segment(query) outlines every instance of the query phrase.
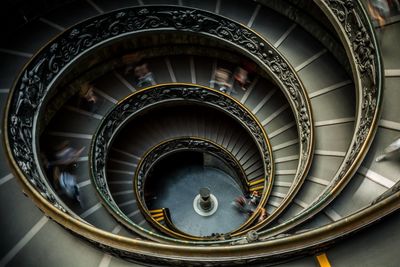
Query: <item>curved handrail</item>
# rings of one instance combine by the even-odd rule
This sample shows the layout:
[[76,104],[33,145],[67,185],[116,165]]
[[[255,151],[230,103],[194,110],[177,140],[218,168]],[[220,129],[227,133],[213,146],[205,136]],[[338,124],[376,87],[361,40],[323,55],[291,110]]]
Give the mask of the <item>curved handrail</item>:
[[286,231],[304,222],[315,215],[330,203],[338,195],[353,176],[367,152],[370,145],[377,130],[382,100],[382,90],[383,86],[381,57],[379,53],[379,47],[372,26],[362,5],[359,1],[326,0],[322,1],[314,0],[328,16],[343,42],[350,61],[356,86],[357,99],[358,103],[354,135],[345,156],[345,158],[334,177],[329,184],[311,204],[304,210],[289,220],[277,226],[265,230],[259,233],[265,237],[270,237]]
[[[20,180],[24,190],[45,213],[66,228],[73,231],[109,253],[128,260],[145,260],[149,262],[176,265],[184,265],[200,261],[212,264],[228,263],[233,264],[249,263],[257,260],[269,262],[278,260],[285,256],[311,252],[316,248],[331,243],[337,239],[369,225],[399,208],[400,191],[396,191],[378,202],[332,224],[302,233],[285,236],[279,238],[246,245],[211,247],[179,246],[160,244],[148,241],[136,240],[115,235],[98,229],[71,216],[63,210],[59,203],[54,203],[51,190],[42,184],[37,166],[38,162],[32,147],[27,143],[35,134],[33,125],[44,99],[44,94],[48,92],[52,85],[54,77],[58,75],[61,69],[68,65],[66,62],[53,66],[45,82],[33,78],[42,75],[42,67],[44,63],[40,57],[50,51],[43,49],[35,58],[28,63],[27,68],[14,85],[7,103],[6,115],[3,126],[5,143],[10,162],[14,167],[15,174]],[[333,1],[313,0],[319,5],[335,27],[344,42],[351,62],[358,62],[351,65],[356,72],[359,103],[365,102],[358,115],[363,114],[356,124],[358,138],[352,144],[354,153],[349,153],[346,159],[348,167],[342,169],[341,178],[351,176],[364,155],[371,141],[378,118],[382,94],[382,77],[381,62],[376,41],[373,30],[359,1]],[[27,100],[27,110],[15,124],[11,124],[11,116],[18,113],[13,108],[19,100]],[[358,29],[355,33],[368,36],[369,40],[360,39],[356,42],[367,41],[367,46],[359,43],[351,44],[347,38],[354,37],[353,26]],[[24,92],[28,85],[34,88],[34,95],[29,94],[25,97],[17,97],[19,92]],[[350,11],[335,11],[334,3],[345,4]],[[350,14],[358,14],[359,19],[354,23],[347,22],[346,17]],[[23,75],[28,76],[23,83],[21,82]],[[360,80],[360,72],[366,79]],[[343,28],[351,29],[348,34]],[[48,63],[51,58],[52,54],[48,54]],[[333,188],[342,184],[335,183]],[[34,104],[28,104],[32,98]],[[241,259],[233,261],[236,256]],[[79,51],[73,50],[77,54],[81,53]],[[373,85],[373,90],[367,85]],[[20,120],[26,118],[23,124]],[[15,135],[22,132],[21,136]],[[22,144],[18,144],[21,138]]]
[[138,193],[144,188],[145,181],[143,180],[148,175],[144,174],[148,173],[153,166],[163,158],[178,151],[185,151],[190,149],[194,151],[209,153],[217,157],[234,170],[239,179],[239,183],[243,190],[248,191],[249,182],[246,174],[238,159],[229,151],[221,145],[207,138],[190,136],[183,136],[165,140],[153,146],[146,151],[141,158],[138,164],[135,172],[138,172],[139,166],[144,165],[145,157],[151,157],[151,161],[147,164],[142,178],[137,177],[140,173],[136,173],[134,179],[140,180],[141,187],[138,187]]
[[159,208],[161,209],[151,210],[148,211],[152,218],[153,224],[156,225],[158,224],[161,225],[163,224],[161,223],[163,220],[167,228],[176,233],[184,235],[186,234],[184,233],[177,228],[172,221],[170,217],[170,213],[168,208]]
[[[119,130],[121,130],[128,121],[142,112],[149,109],[164,103],[176,103],[180,102],[202,104],[219,110],[227,114],[236,120],[249,134],[255,143],[262,159],[265,177],[263,194],[261,196],[260,202],[255,211],[261,209],[266,203],[272,188],[274,173],[274,167],[272,157],[272,149],[265,131],[258,119],[244,106],[241,103],[230,96],[217,90],[203,86],[183,83],[172,83],[152,86],[133,93],[122,100],[103,118],[93,138],[89,159],[91,168],[91,178],[96,189],[108,210],[125,225],[139,234],[146,231],[146,234],[162,239],[165,237],[139,227],[126,216],[121,216],[122,212],[115,202],[107,186],[106,177],[106,166],[108,151]],[[254,212],[242,226],[251,224],[256,218],[257,213]],[[151,219],[147,214],[147,219]],[[135,181],[136,184],[141,181]]]
[[168,208],[161,208],[164,218],[165,223],[169,229],[170,229],[175,232],[181,232],[174,224],[171,219],[170,217],[170,213]]
[[[305,174],[308,170],[312,152],[312,129],[311,110],[305,92],[292,68],[287,64],[285,59],[270,44],[254,33],[229,20],[208,12],[187,8],[167,6],[163,7],[152,6],[152,7],[129,8],[122,11],[116,11],[87,20],[72,28],[67,30],[39,52],[28,64],[23,74],[16,82],[11,92],[7,112],[8,123],[19,130],[23,135],[14,134],[10,132],[7,136],[15,145],[14,149],[10,149],[16,167],[21,169],[30,177],[35,177],[31,182],[36,185],[40,184],[39,189],[47,199],[64,211],[62,201],[57,201],[54,193],[51,188],[42,181],[43,172],[39,165],[37,150],[37,139],[31,144],[25,141],[37,135],[32,133],[36,128],[38,116],[43,110],[47,94],[61,75],[63,70],[85,53],[105,44],[106,40],[113,40],[118,37],[137,32],[173,29],[218,38],[219,41],[233,44],[253,58],[263,67],[280,86],[286,95],[290,96],[289,101],[292,107],[298,111],[296,117],[301,138],[300,144],[302,155],[299,165],[302,173],[300,179],[304,179]],[[26,113],[15,116],[9,115],[19,113],[16,109],[17,103],[23,103]],[[32,166],[27,170],[26,165]]]
[[134,177],[133,188],[139,208],[145,216],[145,218],[158,228],[161,231],[172,236],[192,240],[201,240],[214,239],[214,237],[200,237],[187,234],[180,230],[176,232],[172,229],[168,229],[153,218],[146,207],[143,193],[145,188],[146,178],[152,170],[155,164],[167,156],[177,152],[186,151],[197,151],[209,153],[221,159],[234,170],[241,181],[243,187],[248,190],[248,181],[245,173],[240,163],[231,152],[220,145],[208,139],[196,137],[179,137],[164,141],[152,147],[146,151],[137,166]]

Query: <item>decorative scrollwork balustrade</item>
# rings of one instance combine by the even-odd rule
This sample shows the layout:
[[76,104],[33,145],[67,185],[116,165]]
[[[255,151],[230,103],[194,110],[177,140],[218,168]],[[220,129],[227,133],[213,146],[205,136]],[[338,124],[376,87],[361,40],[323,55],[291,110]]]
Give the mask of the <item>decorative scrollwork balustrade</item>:
[[46,214],[65,227],[86,239],[109,253],[127,260],[144,261],[155,264],[188,265],[194,266],[200,262],[215,265],[249,264],[256,261],[270,263],[283,260],[287,257],[311,252],[332,243],[337,239],[365,227],[398,209],[400,196],[399,186],[394,187],[389,194],[384,195],[371,205],[349,216],[327,226],[300,233],[289,234],[268,239],[263,239],[278,233],[283,232],[313,216],[337,195],[353,175],[367,151],[377,127],[382,96],[382,65],[377,44],[372,27],[360,1],[356,0],[314,0],[335,28],[346,50],[351,65],[356,86],[358,103],[354,137],[343,163],[331,184],[318,200],[309,207],[306,212],[277,229],[268,230],[260,234],[260,241],[252,244],[232,246],[205,247],[193,246],[189,241],[185,246],[156,243],[149,241],[131,239],[111,234],[93,227],[81,220],[65,207],[48,184],[41,169],[38,153],[38,129],[41,115],[57,82],[67,70],[85,54],[113,40],[146,31],[154,33],[167,30],[206,36],[234,46],[252,58],[264,68],[287,95],[295,114],[301,140],[301,151],[297,179],[303,179],[308,170],[311,161],[313,133],[311,110],[304,90],[294,71],[282,56],[269,44],[256,34],[236,23],[208,12],[182,7],[142,7],[125,9],[101,15],[83,22],[65,31],[46,46],[30,60],[14,84],[7,105],[3,129],[6,148],[17,177],[20,179],[24,190]]
[[382,64],[377,43],[372,26],[363,8],[362,4],[358,1],[327,0],[321,1],[314,0],[321,8],[335,27],[344,44],[353,71],[353,75],[356,86],[356,92],[358,100],[356,114],[357,114],[353,138],[350,144],[344,160],[331,182],[317,198],[302,212],[295,216],[290,220],[275,227],[265,230],[261,233],[265,238],[282,233],[300,224],[315,215],[330,203],[341,191],[351,179],[359,166],[373,140],[374,135],[377,129],[382,99]]
[[[197,85],[173,83],[173,84],[156,85],[136,92],[127,97],[108,113],[101,123],[93,139],[92,151],[90,157],[93,184],[109,210],[116,217],[123,220],[124,224],[140,234],[143,231],[147,231],[149,235],[157,235],[140,227],[125,216],[121,216],[122,212],[118,207],[113,198],[107,186],[106,165],[108,151],[119,130],[130,121],[129,120],[138,115],[142,112],[165,103],[176,103],[181,102],[205,105],[219,110],[234,118],[249,134],[254,141],[259,151],[263,164],[263,170],[265,178],[263,192],[261,196],[260,203],[253,215],[248,220],[245,224],[251,224],[256,218],[259,209],[264,206],[271,191],[273,182],[274,170],[272,158],[272,150],[264,129],[259,121],[239,102],[226,94],[213,89]],[[152,161],[148,158],[145,162],[145,166],[141,165],[135,181],[139,188],[136,192],[139,202],[141,198],[139,193],[142,189],[142,184],[147,170]],[[206,145],[206,143],[198,142],[188,142],[187,145]],[[143,206],[143,202],[140,206],[144,212]],[[146,219],[151,219],[148,215]],[[184,238],[184,236],[179,235],[179,237]],[[173,144],[172,142],[166,145]],[[160,148],[167,148],[163,146]]]
[[244,26],[223,17],[204,11],[188,8],[168,6],[161,7],[155,6],[130,8],[112,12],[85,21],[64,32],[35,55],[23,71],[13,87],[7,109],[6,130],[6,138],[10,144],[9,149],[12,160],[21,175],[28,178],[32,186],[54,206],[58,207],[62,212],[66,212],[67,208],[56,196],[44,177],[44,173],[40,167],[37,146],[37,125],[49,96],[52,92],[58,80],[68,68],[86,54],[117,39],[145,31],[152,32],[170,30],[178,31],[184,33],[188,32],[217,39],[235,47],[258,63],[277,83],[286,95],[294,111],[301,140],[300,145],[301,155],[296,177],[299,187],[307,172],[311,161],[313,145],[313,131],[310,106],[304,89],[294,71],[278,51],[264,39]]
[[210,239],[215,239],[215,237],[209,237],[199,238],[174,230],[175,227],[172,228],[166,227],[154,219],[148,211],[144,197],[145,185],[147,177],[149,176],[157,163],[164,158],[171,154],[183,151],[195,151],[210,154],[217,157],[223,161],[230,169],[234,170],[236,177],[231,177],[241,186],[243,191],[249,191],[249,182],[241,165],[234,155],[220,145],[206,139],[194,137],[181,137],[165,141],[149,149],[142,158],[137,167],[134,179],[134,190],[139,207],[146,218],[149,221],[161,231],[171,236],[195,240]]

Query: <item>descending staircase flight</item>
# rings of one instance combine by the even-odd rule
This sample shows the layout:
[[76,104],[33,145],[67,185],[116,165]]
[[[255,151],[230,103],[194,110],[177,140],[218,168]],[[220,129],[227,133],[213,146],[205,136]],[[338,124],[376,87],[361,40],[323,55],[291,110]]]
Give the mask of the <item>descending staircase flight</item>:
[[[388,19],[376,36],[360,1],[278,1],[218,0],[196,1],[149,0],[123,1],[88,0],[84,1],[65,1],[31,19],[0,42],[0,105],[3,118],[0,169],[1,237],[0,266],[127,266],[132,264],[158,266],[240,265],[273,266],[364,266],[366,262],[374,266],[397,266],[399,186],[400,165],[397,158],[376,161],[386,147],[399,137],[400,126],[399,109],[400,54],[395,49],[400,30],[396,15]],[[168,190],[176,186],[184,199],[186,191],[198,191],[201,184],[198,180],[183,186],[174,175],[162,170],[155,179],[150,172],[158,167],[168,169],[163,160],[181,153],[179,149],[201,153],[201,162],[226,166],[222,169],[203,168],[216,177],[229,177],[233,180],[210,191],[218,200],[217,214],[225,212],[218,224],[229,233],[215,233],[196,236],[205,221],[218,216],[196,217],[192,198],[169,207],[156,206],[168,202]],[[43,159],[47,157],[51,166],[60,165],[54,157],[58,147],[66,141],[72,148],[83,149],[68,172],[76,177],[80,202],[67,197],[55,184],[53,169],[48,171]],[[262,201],[253,214],[240,214],[233,207],[229,189],[237,195],[259,193]],[[93,85],[96,102],[94,106],[85,106],[80,102],[82,85]],[[154,80],[142,85],[135,75],[135,66],[146,64]],[[232,90],[219,90],[216,73],[220,68],[228,71]],[[233,78],[239,67],[251,69],[248,83],[243,87]],[[149,183],[163,179],[173,179],[167,186],[151,187]],[[42,78],[52,81],[42,88],[37,86]],[[242,223],[232,223],[228,219],[241,217]],[[33,147],[34,159],[26,148],[27,143]],[[176,145],[161,149],[168,141]],[[184,216],[186,225],[178,221],[179,216]],[[171,160],[169,164],[180,168],[180,164]],[[160,195],[149,195],[151,190],[156,190]],[[183,167],[181,172],[194,179]],[[268,215],[260,220],[262,210]]]

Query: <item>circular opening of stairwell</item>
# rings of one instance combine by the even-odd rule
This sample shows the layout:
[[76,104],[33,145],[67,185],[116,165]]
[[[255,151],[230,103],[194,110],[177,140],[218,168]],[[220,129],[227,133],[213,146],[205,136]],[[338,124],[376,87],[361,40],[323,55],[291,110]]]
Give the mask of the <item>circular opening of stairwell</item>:
[[168,208],[171,221],[178,230],[194,236],[210,236],[216,233],[227,233],[237,228],[247,220],[248,216],[238,211],[232,204],[233,200],[239,196],[244,196],[245,193],[239,183],[234,170],[221,159],[209,153],[196,151],[184,151],[174,153],[165,157],[154,165],[152,173],[147,177],[144,189],[145,199],[146,205],[149,210],[157,210],[163,208]]
[[[164,87],[169,90],[169,95],[175,95],[183,85],[189,96],[200,94],[206,96],[202,102],[181,99],[155,104],[139,113],[125,121],[116,134],[109,148],[110,153],[106,164],[107,180],[111,195],[122,212],[128,216],[133,224],[155,229],[169,236],[184,236],[185,238],[197,240],[214,239],[213,233],[223,233],[232,232],[247,223],[255,211],[243,213],[231,205],[237,197],[249,196],[249,182],[265,177],[266,169],[258,144],[265,139],[256,139],[253,133],[257,127],[248,127],[249,121],[244,122],[233,115],[242,113],[231,114],[236,102],[229,102],[230,109],[222,109],[206,104],[212,100],[212,96],[221,94],[211,89],[201,88],[193,89],[188,85],[170,84],[139,91],[138,95],[150,93],[153,97],[154,92]],[[233,183],[237,187],[236,193],[226,196],[226,192],[218,192],[208,183],[203,184],[188,182],[178,188],[175,183],[167,183],[174,174],[168,173],[169,169],[173,171],[191,173],[187,168],[193,168],[197,177],[208,176]],[[193,218],[201,217],[204,221],[210,222],[210,226],[204,226],[208,231],[203,230],[195,232],[178,225],[193,225],[193,222],[186,222],[182,219],[176,219],[177,214],[170,205],[163,203],[154,204],[150,201],[161,200],[160,195],[175,189],[173,206],[186,205],[182,211],[190,211]],[[213,200],[212,209],[198,213],[197,202],[193,205],[201,188],[209,188]],[[224,212],[228,211],[241,218],[230,220],[231,227],[224,227]],[[150,178],[169,156],[174,157],[171,163],[166,165],[167,169],[161,169],[152,182]],[[158,186],[158,194],[149,189],[149,184]],[[183,199],[179,197],[189,190],[191,194]],[[184,163],[190,159],[196,161],[191,165]],[[131,198],[132,187],[137,200]],[[133,183],[125,179],[131,179],[134,170]],[[125,155],[138,155],[134,159]],[[191,152],[186,156],[179,156],[186,152]],[[219,164],[209,165],[219,160]],[[220,228],[212,227],[220,224]],[[128,153],[119,153],[123,150]]]

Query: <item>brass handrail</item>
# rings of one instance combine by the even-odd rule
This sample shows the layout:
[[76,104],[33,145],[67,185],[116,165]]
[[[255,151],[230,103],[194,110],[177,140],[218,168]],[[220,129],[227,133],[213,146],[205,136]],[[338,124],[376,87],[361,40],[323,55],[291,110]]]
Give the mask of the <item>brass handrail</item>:
[[[310,252],[317,248],[333,242],[337,239],[365,227],[398,209],[400,196],[399,188],[396,187],[392,194],[385,197],[376,203],[329,225],[298,234],[289,235],[246,245],[211,247],[186,246],[165,244],[127,238],[109,233],[96,228],[68,214],[47,186],[40,181],[42,174],[37,168],[39,163],[35,155],[36,144],[27,144],[35,136],[37,116],[44,102],[46,94],[52,86],[55,78],[70,62],[60,61],[60,64],[52,65],[45,82],[36,83],[33,78],[42,74],[43,62],[41,56],[52,57],[50,46],[41,50],[26,66],[23,72],[15,82],[8,99],[3,129],[8,158],[14,169],[15,176],[19,178],[24,191],[45,213],[66,228],[76,233],[109,253],[128,260],[145,260],[149,262],[176,265],[185,265],[200,261],[211,264],[229,263],[236,264],[258,261],[272,262],[287,256]],[[372,27],[359,1],[314,0],[335,27],[345,46],[351,63],[358,91],[359,111],[357,115],[356,131],[357,137],[352,142],[352,149],[347,153],[345,165],[340,172],[338,178],[331,186],[333,190],[343,187],[359,165],[371,142],[376,128],[382,96],[382,65],[377,44]],[[18,92],[24,92],[29,83],[21,82],[23,75],[27,76],[26,82],[32,79],[29,87],[35,92],[34,96],[26,95],[28,102],[32,97],[34,104],[27,114],[17,114],[15,108],[18,100],[25,99],[18,96]],[[12,115],[18,115],[27,119],[23,124]],[[141,7],[140,15],[148,15],[148,9]],[[74,39],[75,32],[71,29],[66,32]],[[367,41],[367,47],[353,41]],[[347,17],[351,17],[356,16],[354,21],[346,21]],[[335,5],[344,6],[346,10],[339,10]],[[97,43],[89,43],[89,48],[95,47]],[[179,7],[173,7],[177,10],[186,10]],[[23,133],[18,138],[15,133]],[[362,38],[355,40],[360,33]],[[82,49],[75,53],[81,55]],[[236,257],[241,259],[233,261]],[[57,52],[57,47],[52,48]]]
[[354,134],[344,159],[336,174],[329,184],[309,206],[300,213],[289,220],[277,226],[264,230],[259,234],[269,237],[282,233],[304,222],[319,212],[329,204],[344,188],[356,172],[366,154],[376,132],[378,127],[378,123],[381,110],[383,88],[382,71],[382,64],[378,45],[373,28],[365,11],[362,4],[358,1],[324,0],[323,1],[315,0],[313,1],[326,13],[328,18],[334,26],[345,47],[353,72],[353,76],[356,86],[357,106],[355,127]]
[[[155,145],[147,150],[137,165],[133,181],[133,189],[139,208],[142,212],[147,220],[162,232],[177,238],[183,238],[189,240],[214,240],[215,238],[211,236],[200,237],[188,234],[180,230],[176,231],[167,227],[156,221],[146,207],[143,193],[147,176],[155,164],[172,153],[180,151],[203,151],[219,157],[228,162],[230,167],[234,169],[243,186],[245,186],[246,190],[250,189],[247,187],[249,183],[245,173],[240,163],[231,152],[230,152],[221,145],[205,138],[195,137],[179,137],[166,140],[160,143]],[[262,204],[260,201],[260,207],[257,211],[265,204],[265,200]],[[263,184],[266,182],[264,178],[262,182]]]
[[[162,103],[177,102],[204,104],[222,111],[226,113],[240,123],[254,141],[259,151],[263,162],[264,174],[267,178],[264,182],[265,189],[261,197],[260,202],[255,211],[261,209],[266,203],[272,188],[274,173],[274,167],[272,157],[272,149],[264,129],[256,117],[244,106],[240,102],[228,95],[217,90],[203,86],[183,83],[168,83],[153,86],[134,92],[119,102],[103,119],[93,137],[89,159],[91,168],[91,178],[94,185],[106,208],[125,225],[139,234],[143,232],[160,239],[164,239],[165,236],[154,233],[142,228],[138,228],[138,226],[125,216],[121,216],[122,212],[116,204],[107,186],[106,179],[106,159],[110,145],[116,137],[117,133],[129,120],[143,111],[149,109]],[[256,220],[257,212],[254,212],[241,227],[242,229]],[[152,219],[148,214],[144,213],[147,219]],[[174,242],[181,242],[177,238]],[[133,183],[138,185],[138,180]],[[196,240],[202,240],[197,237]]]
[[[35,98],[40,104],[29,108],[35,113],[40,113],[43,107],[45,92],[51,88],[63,67],[69,66],[69,62],[87,51],[104,44],[104,39],[113,39],[120,34],[125,35],[138,29],[125,28],[126,23],[143,21],[144,24],[137,24],[141,31],[146,28],[153,31],[158,27],[163,30],[169,25],[179,31],[193,31],[197,34],[213,35],[223,42],[234,43],[239,46],[250,56],[257,60],[261,65],[282,88],[289,98],[291,104],[300,114],[296,117],[301,135],[301,150],[308,155],[305,160],[301,161],[301,181],[308,169],[312,153],[312,128],[311,111],[303,88],[293,70],[276,50],[266,41],[256,34],[246,29],[241,31],[244,36],[224,36],[233,30],[237,33],[236,29],[230,26],[243,27],[238,24],[216,15],[194,9],[177,7],[157,7],[153,6],[144,8],[130,8],[128,13],[120,11],[112,12],[106,15],[101,15],[102,19],[97,24],[92,22],[98,18],[89,19],[62,33],[58,39],[65,38],[61,41],[68,44],[73,55],[69,55],[63,51],[67,46],[60,46],[58,42],[53,42],[39,52],[35,58],[46,57],[36,62],[28,65],[34,68],[34,71],[25,72],[25,75],[36,75],[51,71],[43,80],[35,81]],[[191,15],[189,17],[197,16],[202,18],[195,23],[200,23],[201,28],[193,28],[192,21],[185,21],[170,20],[171,16],[175,16],[175,12],[181,16]],[[95,30],[102,29],[103,24],[115,26],[112,33],[100,34],[94,38],[90,38]],[[53,201],[55,197],[51,189],[47,186],[41,186],[42,191],[53,203],[61,208],[61,201]],[[31,177],[37,177],[35,184],[37,184],[43,175],[43,170],[34,168]],[[33,166],[38,164],[39,159],[33,153],[29,158],[33,160],[28,164]],[[22,93],[17,101],[25,101],[26,96]],[[21,150],[31,151],[27,143]],[[116,19],[116,23],[108,24],[108,19]],[[20,127],[22,120],[16,120],[16,126]],[[81,31],[85,33],[85,38],[80,38]],[[28,127],[32,127],[37,123],[32,121]],[[43,64],[50,59],[51,65]],[[18,80],[23,89],[26,86]],[[76,44],[70,41],[77,39]],[[16,141],[19,136],[13,135]],[[219,31],[225,28],[229,31]],[[86,29],[80,25],[87,25]],[[13,96],[13,89],[9,96]],[[270,64],[268,68],[266,62]],[[75,50],[74,45],[78,47]],[[85,32],[90,31],[90,34]],[[17,87],[17,82],[14,87]]]

